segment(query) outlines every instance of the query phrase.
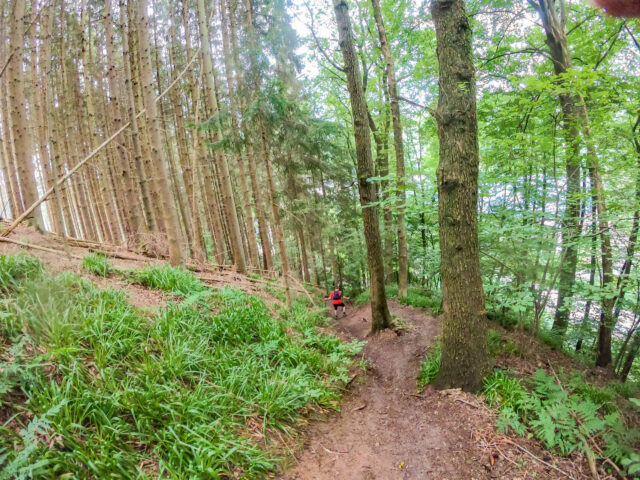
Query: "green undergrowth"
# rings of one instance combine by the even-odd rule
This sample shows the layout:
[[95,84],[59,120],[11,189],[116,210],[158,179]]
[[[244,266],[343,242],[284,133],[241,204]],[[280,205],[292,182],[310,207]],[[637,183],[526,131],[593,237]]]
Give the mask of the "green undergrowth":
[[126,291],[98,288],[87,280],[68,273],[52,276],[24,258],[12,260],[2,257],[3,267],[1,288],[9,294],[0,306],[0,360],[0,409],[4,423],[0,426],[0,478],[258,478],[273,470],[280,456],[270,439],[276,429],[290,435],[301,408],[310,405],[333,407],[339,398],[339,386],[346,381],[351,358],[361,347],[360,343],[344,344],[337,337],[320,333],[326,322],[322,311],[310,311],[304,302],[295,301],[292,311],[276,319],[262,300],[233,289],[209,290],[179,269],[153,267],[135,275],[139,282],[179,294],[183,299],[156,312],[145,313],[128,303]]
[[[397,285],[390,285],[385,287],[386,298],[397,298],[399,303],[420,308],[426,308],[430,310],[434,313],[439,313],[441,309],[442,298],[440,292],[434,292],[417,288],[409,288],[408,293],[406,297],[398,297],[398,292]],[[360,305],[365,304],[370,301],[370,291],[366,290],[355,297],[354,300],[355,305]]]
[[418,390],[420,391],[424,390],[425,386],[431,383],[439,372],[442,352],[441,344],[439,340],[437,340],[430,348],[425,357],[425,360],[421,363],[421,367],[418,376],[417,382]]
[[117,271],[111,264],[109,260],[106,256],[97,253],[93,253],[84,257],[82,263],[82,267],[90,273],[98,276],[105,277],[110,277]]
[[[601,462],[612,461],[628,474],[634,477],[640,473],[640,456],[636,453],[640,436],[636,429],[627,429],[621,409],[636,408],[631,403],[619,398],[615,387],[598,388],[585,382],[579,373],[574,373],[562,384],[543,370],[538,370],[532,377],[521,380],[510,375],[508,371],[498,370],[484,380],[484,392],[485,402],[499,411],[497,428],[504,433],[512,431],[519,435],[535,437],[548,449],[562,456],[568,456],[577,450]],[[618,401],[624,401],[627,406],[620,406]]]
[[523,354],[522,348],[510,338],[505,338],[497,331],[493,329],[488,329],[488,351],[490,356],[494,357],[498,355],[511,355],[522,356]]
[[151,266],[141,270],[135,270],[128,272],[129,279],[133,282],[138,283],[149,288],[160,290],[184,297],[200,292],[204,292],[207,288],[201,280],[200,280],[190,271],[181,267],[174,267],[164,264]]

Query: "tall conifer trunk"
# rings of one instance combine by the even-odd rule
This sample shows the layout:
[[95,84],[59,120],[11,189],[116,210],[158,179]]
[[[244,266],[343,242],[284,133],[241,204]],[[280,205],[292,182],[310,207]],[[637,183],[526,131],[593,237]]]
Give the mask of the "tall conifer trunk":
[[367,248],[367,257],[371,283],[372,333],[390,327],[391,319],[386,299],[381,239],[380,235],[377,203],[377,189],[375,183],[368,181],[374,174],[371,142],[366,103],[358,59],[355,52],[352,29],[346,0],[333,0],[334,11],[338,27],[339,41],[343,56],[352,110],[356,147],[357,173],[364,228],[364,232]]
[[[238,272],[244,273],[246,269],[240,231],[227,160],[223,154],[218,154],[217,165],[220,170],[219,176],[224,203],[224,209],[228,224],[233,261]],[[205,78],[207,94],[205,98],[210,114],[215,116],[217,107],[212,58],[212,54],[209,37],[209,30],[206,15],[204,0],[197,0],[199,33],[202,50],[203,72]],[[214,141],[218,141],[218,135],[215,131],[213,135]]]
[[[9,46],[12,54],[7,70],[8,80],[8,106],[11,112],[11,125],[13,136],[14,150],[23,203],[25,209],[31,206],[37,199],[37,192],[32,144],[27,121],[27,100],[24,88],[23,77],[23,50],[25,41],[24,36],[25,0],[14,0]],[[44,229],[41,207],[37,207],[26,219],[33,226]]]
[[402,127],[394,62],[386,34],[380,6],[380,0],[371,0],[380,41],[381,49],[386,65],[386,78],[388,86],[394,137],[394,145],[396,161],[397,192],[398,202],[398,291],[398,298],[406,297],[408,293],[408,256],[407,237],[405,219],[405,189],[406,185],[405,178],[404,149],[402,134]]
[[156,188],[160,201],[160,211],[163,217],[169,245],[169,253],[171,264],[176,265],[183,263],[183,256],[180,241],[180,229],[177,212],[174,203],[171,198],[171,191],[166,164],[166,157],[162,147],[161,134],[162,124],[155,101],[155,92],[150,59],[149,20],[147,14],[147,0],[138,0],[138,38],[140,49],[140,71],[144,102],[150,135],[150,145],[156,173]]

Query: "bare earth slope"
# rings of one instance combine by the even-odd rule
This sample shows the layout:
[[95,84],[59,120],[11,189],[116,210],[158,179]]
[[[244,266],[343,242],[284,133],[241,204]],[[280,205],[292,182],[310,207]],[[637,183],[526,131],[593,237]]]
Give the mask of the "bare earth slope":
[[[280,477],[286,480],[318,480],[339,479],[360,480],[413,479],[417,480],[436,479],[443,480],[505,478],[514,479],[537,478],[567,478],[557,472],[537,462],[494,434],[493,413],[485,408],[476,397],[457,391],[437,392],[428,386],[422,394],[417,394],[416,379],[424,355],[438,333],[439,321],[421,309],[401,305],[392,299],[390,306],[392,313],[409,324],[409,332],[399,336],[389,331],[367,338],[370,327],[370,311],[368,306],[359,307],[337,321],[336,330],[346,339],[367,339],[362,355],[368,363],[367,373],[355,378],[341,405],[341,412],[331,415],[327,421],[313,422],[306,436],[304,448],[292,466]],[[527,449],[536,449],[535,445],[527,445]],[[540,458],[546,455],[539,451]]]

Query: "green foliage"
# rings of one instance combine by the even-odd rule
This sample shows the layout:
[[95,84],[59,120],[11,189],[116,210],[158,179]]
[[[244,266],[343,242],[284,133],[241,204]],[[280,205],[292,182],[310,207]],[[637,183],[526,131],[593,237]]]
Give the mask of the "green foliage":
[[115,272],[115,268],[111,264],[109,260],[106,256],[97,253],[93,253],[84,257],[82,264],[83,268],[89,272],[95,275],[103,277],[110,277]]
[[36,277],[42,274],[43,268],[42,262],[36,257],[22,253],[14,255],[0,255],[0,292],[5,294],[18,289],[23,282]]
[[493,329],[488,329],[488,351],[491,356],[495,356],[503,354],[520,355],[521,353],[521,349],[512,339],[504,339],[500,333]]
[[419,308],[427,308],[434,313],[439,313],[442,305],[442,297],[440,292],[434,292],[422,290],[414,288],[409,288],[406,297],[397,298],[400,304],[409,305]]
[[[0,444],[0,464],[11,477],[53,478],[69,471],[80,477],[111,478],[148,478],[151,466],[161,478],[225,478],[240,474],[246,479],[262,477],[275,466],[274,453],[263,450],[252,438],[256,434],[268,436],[273,428],[288,432],[302,407],[311,404],[333,407],[339,395],[335,387],[346,380],[351,356],[361,350],[362,342],[343,343],[335,336],[322,334],[318,327],[327,324],[322,311],[309,311],[303,302],[295,302],[291,313],[276,319],[262,300],[232,289],[207,290],[187,272],[171,268],[139,272],[146,284],[185,295],[198,289],[180,304],[171,304],[149,318],[127,302],[125,293],[113,289],[101,290],[75,275],[42,276],[23,284],[7,301],[8,322],[15,331],[43,332],[39,335],[15,337],[8,356],[0,358],[3,386],[0,398],[4,407],[29,414],[13,416],[24,428],[19,435],[3,426]],[[28,355],[35,349],[45,352],[49,366],[45,369],[40,358]],[[45,445],[38,438],[56,439]]]
[[434,380],[440,369],[442,350],[440,341],[433,344],[421,365],[421,368],[417,378],[418,389],[422,392],[423,388]]
[[541,329],[538,334],[541,340],[547,345],[555,349],[561,350],[565,339],[563,334],[553,329]]
[[205,285],[191,272],[181,267],[175,267],[165,264],[148,267],[144,270],[134,271],[130,273],[132,281],[136,282],[153,289],[157,289],[183,296],[187,296],[193,293],[200,292],[206,289]]
[[0,407],[3,406],[5,396],[14,392],[28,392],[35,382],[37,370],[43,365],[40,357],[33,357],[34,346],[32,341],[28,336],[24,335],[17,339],[16,343],[12,344],[8,349],[0,353]]
[[[18,435],[19,439],[11,446],[8,441],[0,440],[0,480],[25,480],[35,478],[45,473],[45,468],[49,463],[48,459],[38,457],[44,447],[42,438],[46,438],[52,431],[50,419],[59,413],[64,404],[64,402],[53,406],[46,412],[39,417],[34,417],[25,428],[21,429]],[[4,429],[7,433],[11,432],[5,427],[0,427],[0,433]]]
[[604,455],[619,465],[629,469],[636,468],[632,455],[640,437],[636,430],[626,428],[617,411],[610,411],[611,401],[604,391],[595,387],[585,385],[577,376],[566,388],[557,383],[554,377],[550,376],[543,370],[538,370],[528,381],[528,388],[519,380],[504,371],[497,371],[484,380],[484,389],[485,401],[500,412],[496,427],[503,432],[512,430],[519,435],[524,435],[530,432],[549,449],[565,456],[577,450],[593,453],[586,439],[597,438],[605,444]]

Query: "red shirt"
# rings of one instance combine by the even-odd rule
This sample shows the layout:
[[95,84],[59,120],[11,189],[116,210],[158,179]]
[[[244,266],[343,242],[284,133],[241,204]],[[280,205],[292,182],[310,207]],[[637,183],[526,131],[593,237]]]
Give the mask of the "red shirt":
[[334,305],[338,305],[342,303],[342,292],[338,290],[338,294],[340,298],[336,299],[334,298],[336,294],[336,292],[334,291],[331,296]]

